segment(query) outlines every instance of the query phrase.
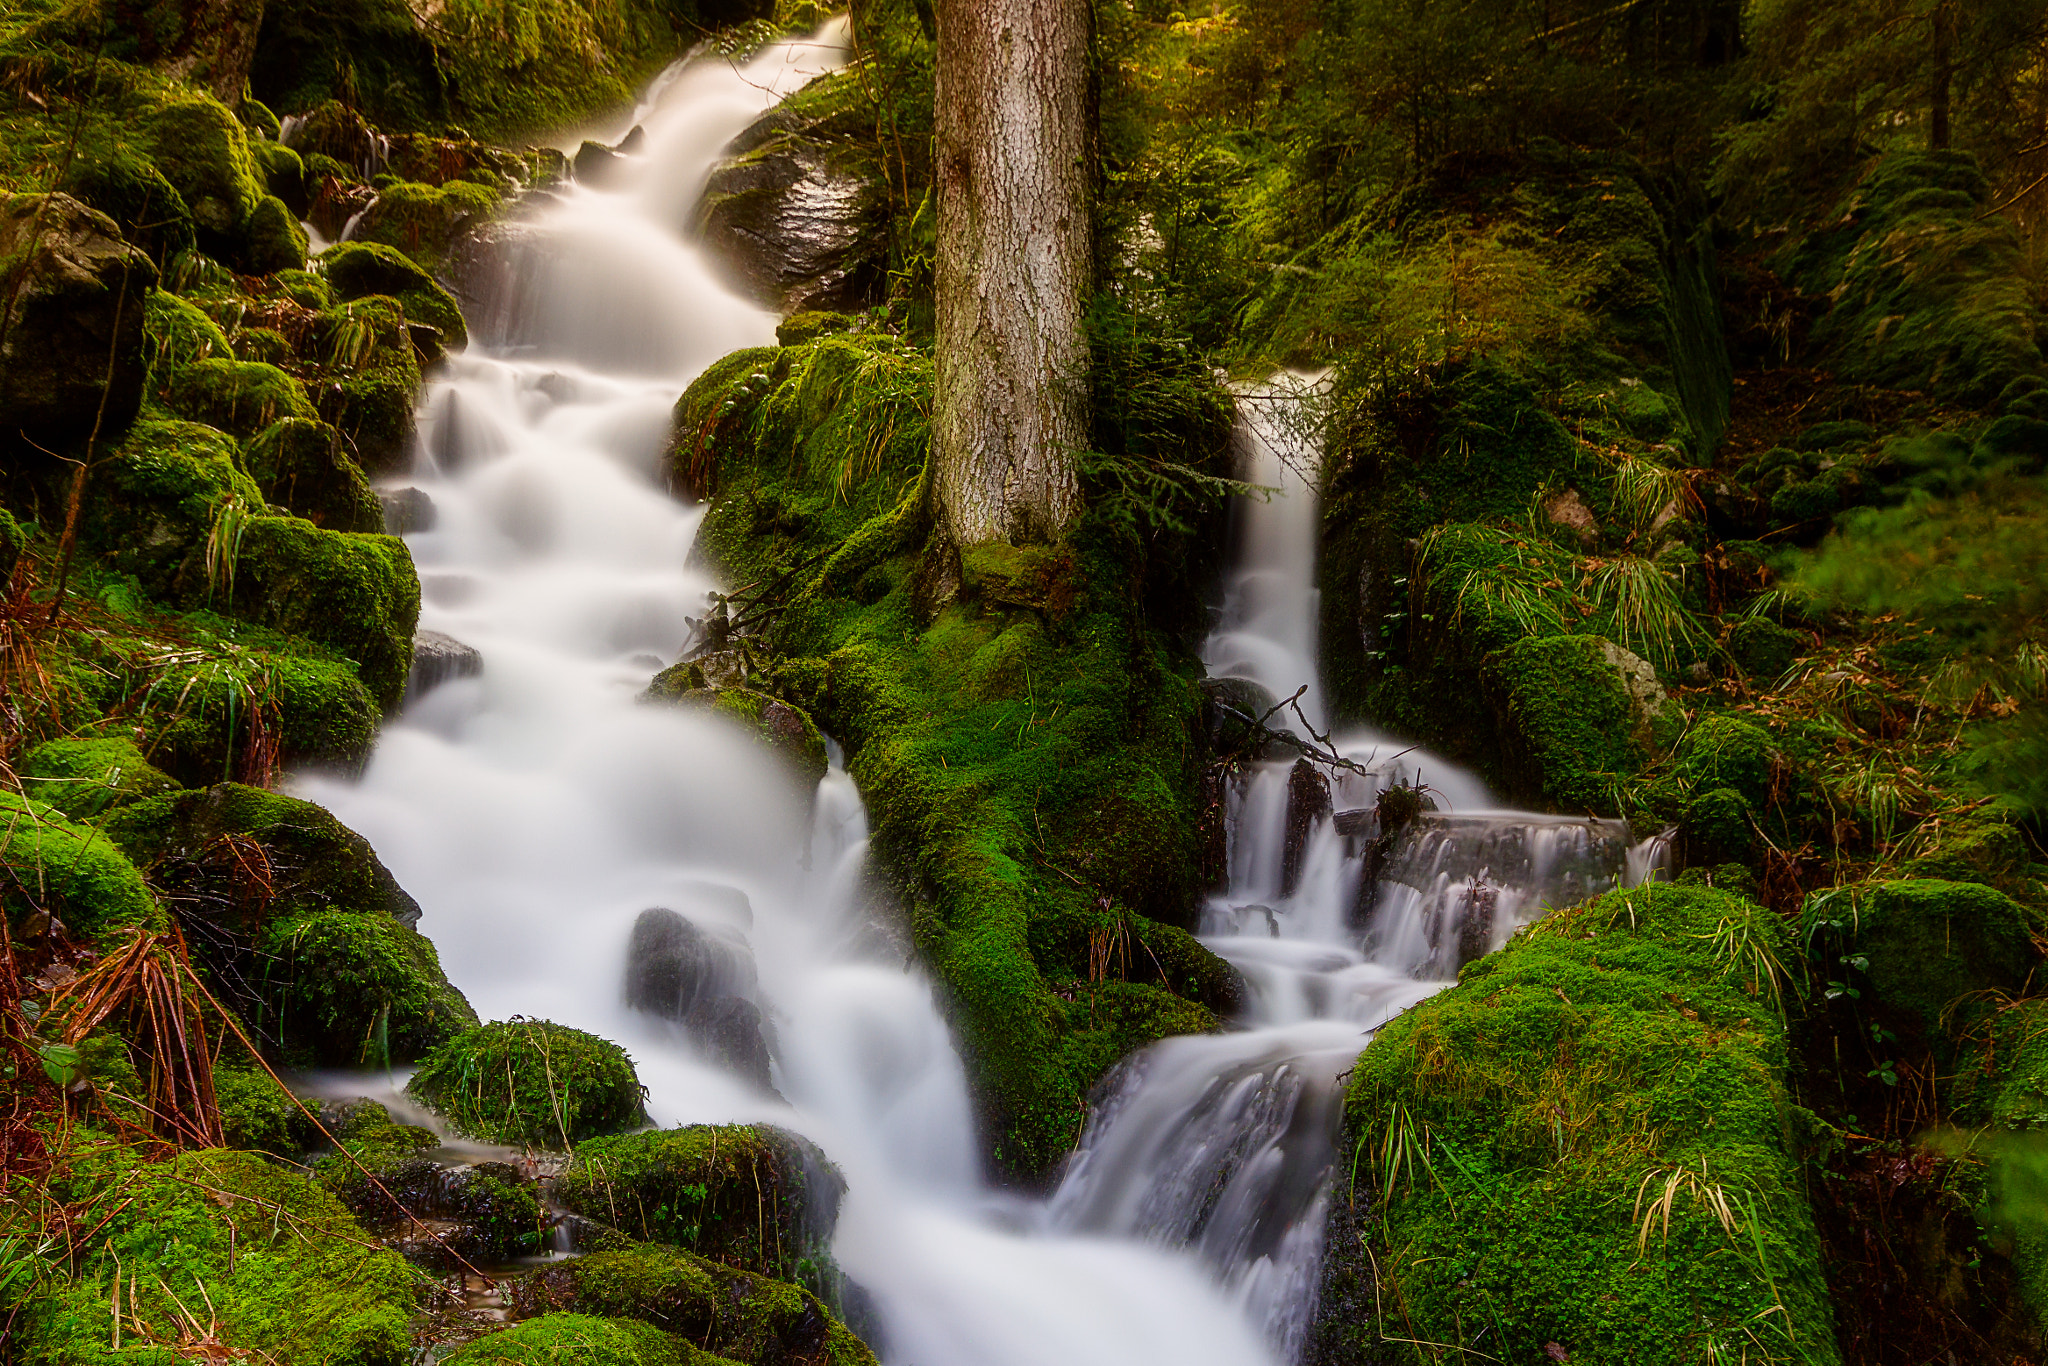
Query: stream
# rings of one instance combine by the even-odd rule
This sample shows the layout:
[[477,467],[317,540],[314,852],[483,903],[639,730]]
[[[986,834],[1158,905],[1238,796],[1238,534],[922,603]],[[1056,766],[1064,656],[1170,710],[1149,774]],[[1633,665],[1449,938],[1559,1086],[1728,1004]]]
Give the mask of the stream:
[[[1229,884],[1204,907],[1204,940],[1246,975],[1250,1006],[1231,1032],[1162,1041],[1114,1071],[1058,1188],[1041,1201],[998,1192],[985,1182],[962,1064],[926,977],[900,954],[867,893],[865,813],[838,759],[812,794],[721,719],[635,701],[677,650],[714,580],[688,558],[701,513],[666,494],[657,472],[675,398],[707,364],[738,348],[773,344],[776,318],[725,290],[683,228],[720,149],[778,97],[842,58],[832,26],[810,39],[773,45],[742,64],[713,58],[670,69],[633,116],[647,140],[606,188],[566,187],[523,228],[509,296],[429,385],[411,485],[433,502],[433,525],[408,537],[422,580],[421,626],[476,647],[482,673],[441,683],[392,719],[360,778],[300,777],[296,788],[363,834],[423,909],[420,926],[482,1018],[544,1017],[619,1041],[635,1059],[655,1123],[772,1122],[807,1135],[838,1164],[849,1185],[832,1253],[875,1306],[878,1354],[894,1366],[1279,1366],[1296,1358],[1310,1315],[1344,1073],[1376,1027],[1450,981],[1461,958],[1496,947],[1543,906],[1653,875],[1655,850],[1631,847],[1621,824],[1501,812],[1473,777],[1369,732],[1335,741],[1365,772],[1339,772],[1330,810],[1366,813],[1384,786],[1427,783],[1441,809],[1414,822],[1368,880],[1369,827],[1319,814],[1288,848],[1291,759],[1252,763],[1228,784]],[[1284,697],[1308,683],[1297,728],[1327,728],[1315,670],[1315,496],[1299,472],[1315,455],[1252,401],[1238,435],[1247,479],[1281,491],[1238,511],[1236,565],[1205,662]],[[668,1021],[625,1004],[629,946],[643,911],[666,907],[730,951],[736,985],[763,1017],[772,1089]]]

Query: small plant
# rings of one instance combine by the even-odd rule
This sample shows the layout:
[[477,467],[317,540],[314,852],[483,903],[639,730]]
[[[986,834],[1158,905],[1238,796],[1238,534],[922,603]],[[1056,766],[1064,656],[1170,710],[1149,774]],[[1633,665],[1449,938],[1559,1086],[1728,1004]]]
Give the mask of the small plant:
[[547,1021],[516,1017],[467,1031],[430,1052],[406,1087],[409,1094],[442,1113],[462,1132],[481,1140],[564,1152],[585,1138],[632,1128],[644,1122],[643,1091],[626,1052],[604,1039]]

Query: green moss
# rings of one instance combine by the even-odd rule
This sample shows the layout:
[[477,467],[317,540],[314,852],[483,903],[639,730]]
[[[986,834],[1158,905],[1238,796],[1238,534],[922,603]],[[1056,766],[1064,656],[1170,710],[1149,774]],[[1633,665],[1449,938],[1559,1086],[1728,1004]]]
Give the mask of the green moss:
[[1933,833],[1934,847],[1910,862],[1904,870],[1912,877],[1989,885],[2024,903],[2040,906],[2048,893],[2048,868],[2038,862],[2021,828],[1992,814],[1946,822]]
[[399,702],[411,664],[413,635],[419,608],[419,586],[410,556],[402,541],[384,535],[327,531],[299,518],[267,517],[250,518],[241,532],[232,601],[237,613],[269,627],[329,646],[353,661],[373,698],[387,711]]
[[397,1256],[370,1241],[352,1218],[317,1185],[252,1154],[215,1150],[183,1154],[167,1163],[143,1163],[118,1148],[80,1163],[59,1183],[65,1197],[106,1210],[96,1239],[61,1266],[51,1267],[48,1286],[22,1303],[11,1333],[21,1360],[43,1366],[110,1359],[115,1277],[123,1278],[123,1358],[166,1363],[187,1358],[176,1346],[187,1314],[211,1319],[221,1340],[271,1360],[377,1366],[398,1366],[412,1359],[409,1325],[428,1282]]
[[474,1028],[441,1045],[424,1059],[408,1085],[408,1093],[445,1115],[459,1130],[477,1139],[561,1150],[584,1139],[644,1123],[643,1092],[628,1056],[617,1046],[595,1036],[548,1022],[519,1019]]
[[1378,1311],[1369,1297],[1354,1318],[1323,1318],[1316,1331],[1323,1349],[1396,1351],[1389,1339],[1463,1345],[1507,1361],[1543,1361],[1553,1342],[1575,1362],[1618,1363],[1701,1359],[1735,1341],[1778,1360],[1836,1361],[1832,1316],[1784,1098],[1786,1035],[1777,995],[1787,939],[1778,917],[1724,891],[1664,884],[1615,892],[1536,922],[1500,952],[1467,966],[1458,984],[1384,1026],[1359,1060],[1346,1097],[1347,1180],[1362,1188],[1337,1213],[1343,1238],[1362,1233],[1378,1273]]
[[1754,723],[1726,715],[1707,715],[1698,720],[1683,738],[1677,751],[1677,772],[1682,782],[1694,792],[1725,788],[1735,791],[1752,807],[1760,811],[1769,803],[1778,748],[1769,733]]
[[163,290],[152,290],[144,301],[144,326],[146,354],[160,381],[189,363],[212,358],[231,358],[233,353],[225,333],[205,312],[182,298]]
[[37,747],[20,762],[16,770],[24,792],[75,819],[90,818],[113,807],[175,790],[180,784],[151,765],[131,740],[122,738],[78,740],[52,740]]
[[2046,927],[2042,915],[1983,884],[1909,879],[1838,888],[1808,900],[1801,925],[1816,953],[1828,961],[1851,961],[1868,980],[1871,997],[1905,1017],[1938,1042],[1989,1011],[1995,997],[2020,995],[2042,958],[2038,938]]
[[180,195],[199,229],[201,243],[217,254],[236,256],[249,220],[265,193],[243,127],[225,106],[205,95],[194,95],[162,106],[143,119],[142,134],[154,163]]
[[468,1343],[446,1359],[446,1366],[719,1366],[719,1360],[672,1335],[635,1320],[613,1320],[572,1313],[552,1313],[524,1321]]
[[348,454],[339,432],[328,424],[294,417],[272,424],[250,441],[243,455],[244,464],[268,503],[282,507],[324,529],[349,532],[381,533],[384,525],[382,508],[365,475]]
[[1547,809],[1610,815],[1616,810],[1620,785],[1641,769],[1648,749],[1644,728],[1621,671],[1607,658],[1605,641],[1591,635],[1527,638],[1488,657],[1482,675],[1505,744],[1500,766],[1515,793],[1539,794]]
[[699,1345],[721,1359],[760,1363],[801,1361],[826,1366],[873,1366],[875,1356],[810,1293],[796,1285],[738,1271],[673,1248],[645,1247],[622,1252],[594,1253],[537,1275],[520,1296],[534,1308],[637,1320]]
[[10,920],[34,906],[57,916],[78,936],[101,937],[136,928],[160,929],[167,922],[151,890],[118,846],[98,829],[76,822],[54,807],[0,790],[0,869],[4,869],[5,883],[0,889]]
[[[441,329],[450,347],[459,348],[468,337],[458,304],[427,269],[412,260],[396,246],[382,241],[349,241],[322,252],[318,264],[341,301],[352,301],[384,295],[400,301],[406,317]],[[458,192],[451,203],[474,203],[479,187],[471,187],[468,196]]]
[[313,803],[238,784],[225,783],[129,806],[108,822],[108,832],[195,921],[194,949],[217,994],[294,1065],[346,1066],[410,1061],[475,1024],[475,1015],[442,973],[433,946],[411,926],[419,912],[365,841]]
[[308,239],[295,214],[283,199],[273,194],[266,194],[256,205],[246,225],[243,264],[251,275],[265,275],[281,270],[303,268],[306,263]]
[[752,736],[787,761],[807,787],[823,779],[828,767],[825,737],[806,713],[779,699],[742,687],[711,688],[704,685],[701,669],[692,674],[690,664],[680,664],[658,676],[648,690],[648,698],[708,710],[738,722]]
[[799,1279],[804,1261],[817,1255],[830,1233],[843,1185],[815,1149],[793,1135],[768,1126],[690,1126],[588,1140],[576,1146],[574,1163],[556,1181],[555,1197],[564,1207],[640,1239],[673,1244],[703,1257],[781,1279]]
[[288,1158],[303,1152],[317,1139],[317,1133],[290,1094],[267,1073],[255,1067],[216,1067],[213,1076],[226,1145],[231,1148],[260,1151]]
[[428,270],[438,269],[458,235],[497,211],[500,195],[489,187],[453,179],[437,187],[405,181],[385,189],[364,216],[352,242],[379,243],[396,248]]
[[261,507],[260,493],[238,467],[234,442],[221,432],[192,423],[146,419],[136,424],[111,458],[103,462],[93,475],[96,496],[88,501],[81,536],[113,572],[133,575],[153,598],[170,602],[203,600],[207,590],[202,548],[222,508],[232,502]]
[[1741,669],[1762,684],[1772,684],[1789,670],[1795,660],[1809,649],[1809,638],[1760,616],[1741,619],[1730,631],[1726,643],[1729,655]]
[[178,366],[162,377],[164,402],[177,414],[208,426],[244,437],[252,436],[277,421],[288,418],[309,420],[317,416],[300,382],[275,366],[218,356]]
[[[252,143],[252,152],[262,174],[268,193],[282,202],[294,215],[303,216],[309,205],[309,189],[306,165],[297,152],[274,141],[257,141]],[[298,266],[291,268],[301,268],[304,263],[302,250]]]

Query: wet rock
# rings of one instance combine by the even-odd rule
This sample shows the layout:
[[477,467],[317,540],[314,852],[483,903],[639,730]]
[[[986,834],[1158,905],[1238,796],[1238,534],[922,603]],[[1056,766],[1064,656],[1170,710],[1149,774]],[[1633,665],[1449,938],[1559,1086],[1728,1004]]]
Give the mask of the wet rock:
[[0,431],[24,430],[44,443],[84,439],[98,425],[102,437],[120,433],[139,409],[144,381],[143,334],[144,298],[157,281],[156,269],[144,252],[124,241],[114,221],[66,195],[43,196],[15,195],[0,201],[0,286],[12,299],[11,321],[0,341]]
[[1361,837],[1373,835],[1377,829],[1374,809],[1361,808],[1333,812],[1333,826],[1337,833],[1349,837]]
[[678,664],[656,676],[640,700],[713,710],[744,723],[764,744],[791,762],[805,785],[813,786],[825,776],[828,764],[824,735],[808,715],[788,702],[747,687],[712,682],[713,678],[731,679],[745,666],[745,653],[736,649],[709,653]]
[[1306,758],[1297,759],[1289,775],[1282,876],[1282,895],[1292,893],[1298,884],[1307,850],[1317,823],[1330,817],[1332,805],[1329,779]]
[[697,212],[699,228],[739,287],[763,303],[786,313],[810,311],[858,311],[872,304],[883,275],[867,249],[879,198],[869,180],[834,168],[822,145],[805,136],[811,126],[799,115],[779,107],[762,116],[728,146],[728,157],[713,168]]
[[1200,845],[1202,886],[1212,891],[1222,891],[1228,882],[1228,798],[1232,775],[1228,763],[1216,762],[1203,769],[1199,795],[1200,809],[1197,832]]
[[380,502],[361,470],[348,453],[339,431],[325,422],[289,416],[268,426],[246,446],[243,463],[269,503],[283,507],[325,529],[348,532],[374,532],[383,530],[385,518]]
[[1204,726],[1216,753],[1247,759],[1272,758],[1277,747],[1257,736],[1254,724],[1272,713],[1279,701],[1267,689],[1252,680],[1230,677],[1204,678],[1200,684],[1204,697]]
[[445,1164],[420,1154],[401,1155],[373,1149],[358,1156],[368,1175],[342,1156],[321,1160],[321,1178],[369,1229],[411,1262],[441,1275],[475,1264],[537,1253],[546,1243],[550,1222],[539,1201],[536,1183],[509,1163]]
[[629,944],[625,996],[627,1006],[681,1025],[706,1052],[739,1075],[766,1089],[770,1087],[770,1059],[762,1016],[752,999],[758,983],[751,951],[731,938],[703,930],[678,913],[666,908],[650,908],[637,918]]
[[615,188],[626,165],[626,157],[610,147],[587,139],[581,145],[572,160],[573,176],[577,183],[601,189]]
[[1456,962],[1459,967],[1484,956],[1491,950],[1493,933],[1498,909],[1499,889],[1483,882],[1474,882],[1461,900],[1457,927]]
[[403,536],[432,530],[437,522],[437,510],[430,496],[420,489],[408,487],[394,490],[379,491],[377,495],[382,510],[386,534]]
[[813,1254],[829,1245],[845,1189],[845,1181],[817,1147],[798,1135],[767,1125],[692,1125],[589,1140],[577,1146],[572,1164],[553,1183],[553,1199],[566,1210],[607,1223],[633,1238],[687,1247],[707,1257],[766,1276],[795,1280]]
[[1549,521],[1574,536],[1582,548],[1591,549],[1600,540],[1600,527],[1594,514],[1575,489],[1567,489],[1544,498],[1541,508]]
[[407,703],[417,700],[445,682],[482,675],[483,657],[476,649],[442,633],[430,630],[418,630],[413,637],[413,660],[404,693]]

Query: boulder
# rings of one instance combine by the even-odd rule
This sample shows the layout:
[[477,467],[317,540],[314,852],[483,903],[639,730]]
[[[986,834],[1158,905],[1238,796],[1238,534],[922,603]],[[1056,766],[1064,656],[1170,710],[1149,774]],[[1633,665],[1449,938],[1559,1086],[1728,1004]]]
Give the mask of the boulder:
[[407,1085],[407,1094],[446,1117],[459,1132],[482,1141],[561,1150],[582,1140],[644,1124],[643,1090],[629,1057],[619,1046],[596,1036],[548,1021],[518,1017],[468,1030],[428,1053]]
[[437,523],[437,512],[431,497],[423,490],[413,487],[380,491],[376,493],[383,515],[383,529],[388,535],[400,536],[431,531]]
[[406,686],[405,699],[407,703],[415,701],[443,683],[463,678],[480,676],[483,671],[483,660],[479,651],[443,633],[420,629],[413,636],[413,660]]
[[760,1011],[752,999],[758,983],[751,951],[735,937],[704,931],[672,909],[651,907],[636,919],[628,951],[625,996],[627,1006],[679,1024],[710,1056],[764,1089],[770,1087],[770,1058]]
[[1291,894],[1298,883],[1309,844],[1318,823],[1332,815],[1332,799],[1329,779],[1306,758],[1297,758],[1289,774],[1282,869],[1282,894]]
[[0,201],[0,292],[13,301],[4,334],[0,334],[0,432],[25,431],[45,444],[83,439],[97,427],[102,437],[117,435],[130,424],[140,405],[146,369],[143,353],[144,300],[156,281],[156,270],[145,253],[124,241],[113,220],[64,194],[45,196],[16,195]]
[[350,456],[339,431],[327,423],[303,417],[287,417],[262,430],[245,448],[243,463],[269,504],[280,506],[326,530],[350,532],[382,532],[385,528],[384,508],[360,468]]
[[713,168],[698,208],[698,230],[712,246],[736,285],[764,304],[785,313],[812,311],[855,312],[872,303],[882,275],[865,252],[876,207],[875,191],[868,180],[833,167],[822,146],[804,136],[805,120],[780,106],[760,118],[728,146],[726,159]]

